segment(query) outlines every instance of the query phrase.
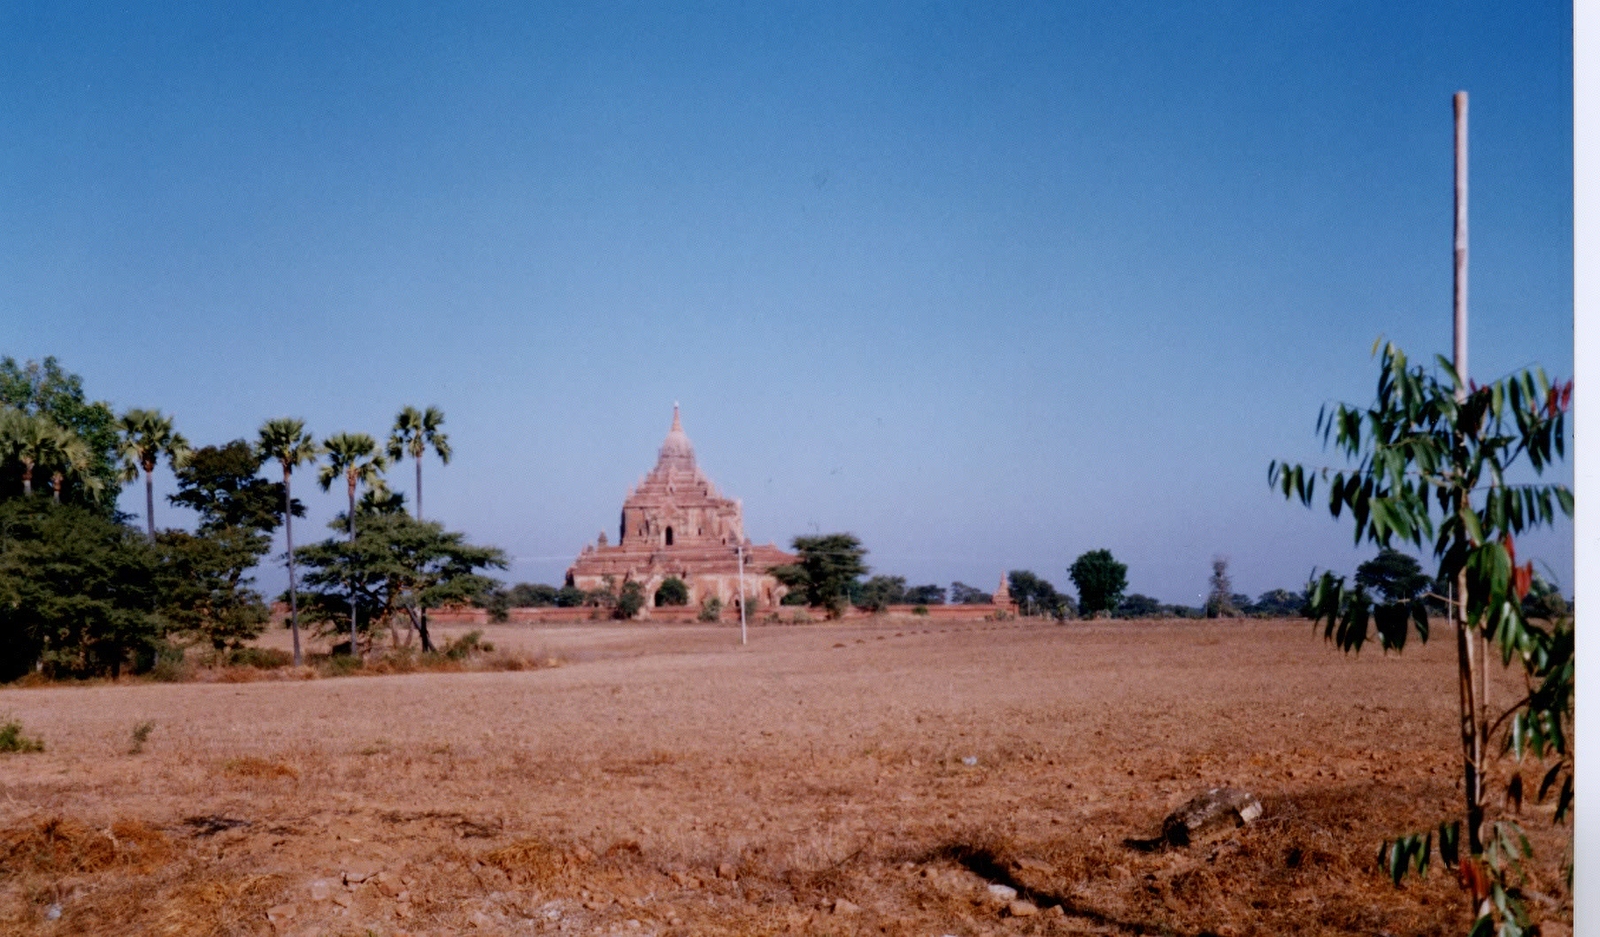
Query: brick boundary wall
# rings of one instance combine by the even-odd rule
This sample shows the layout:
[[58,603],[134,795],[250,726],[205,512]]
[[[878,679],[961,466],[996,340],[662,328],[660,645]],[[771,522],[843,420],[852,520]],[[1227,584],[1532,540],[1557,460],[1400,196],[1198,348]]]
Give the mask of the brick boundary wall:
[[[916,613],[917,606],[902,604],[890,606],[878,615],[852,606],[842,618],[850,621],[869,620],[875,617],[914,621],[936,621],[1009,618],[1016,616],[1016,605],[997,606],[992,604],[948,605],[925,605],[926,615]],[[584,607],[530,607],[509,609],[506,624],[570,624],[612,621],[606,608]],[[430,625],[463,626],[483,626],[491,623],[487,609],[468,607],[430,609],[428,616]],[[678,624],[699,622],[699,608],[683,607],[650,607],[648,619],[636,618],[630,623]],[[780,606],[775,609],[761,608],[756,613],[750,624],[765,624],[775,610],[780,617],[780,624],[794,624],[797,617],[808,617],[817,622],[826,620],[824,611],[800,606]],[[278,603],[272,607],[272,621],[279,626],[286,625],[288,611],[286,604]],[[725,624],[738,624],[737,608],[724,608],[720,621]]]

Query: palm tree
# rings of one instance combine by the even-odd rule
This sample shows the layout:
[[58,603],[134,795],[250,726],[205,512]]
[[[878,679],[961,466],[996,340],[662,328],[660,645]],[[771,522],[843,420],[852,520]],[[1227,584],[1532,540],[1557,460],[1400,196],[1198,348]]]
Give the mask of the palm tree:
[[297,603],[292,532],[292,502],[290,486],[292,470],[299,465],[314,463],[323,449],[305,429],[303,420],[291,418],[270,419],[259,428],[256,450],[262,459],[276,459],[282,467],[285,494],[284,515],[289,583],[290,621],[293,643],[293,663],[297,668],[303,664],[297,618]]
[[31,496],[33,471],[40,462],[47,462],[55,452],[58,427],[46,417],[29,414],[21,410],[8,407],[0,418],[3,422],[0,427],[7,459],[15,459],[23,466],[22,479],[24,496]]
[[137,480],[141,471],[144,475],[147,499],[147,530],[150,538],[154,540],[153,499],[153,471],[161,456],[165,455],[174,471],[186,465],[190,454],[188,442],[181,434],[174,431],[172,419],[163,415],[157,410],[136,409],[125,412],[118,422],[118,431],[122,438],[119,451],[124,463],[122,477],[125,482]]
[[[356,492],[359,485],[364,484],[373,487],[382,483],[381,473],[387,466],[387,461],[372,437],[363,433],[340,433],[327,439],[324,446],[329,462],[319,470],[318,481],[324,491],[329,490],[333,482],[342,476],[347,484],[349,505],[348,509],[349,537],[351,544],[355,541]],[[353,579],[350,585],[351,623],[351,655],[357,654],[357,623],[355,585]]]
[[57,438],[53,444],[54,454],[52,461],[51,484],[54,502],[60,504],[63,483],[69,474],[77,480],[91,500],[97,498],[103,488],[103,481],[92,473],[93,454],[87,443],[75,433],[63,427],[57,427]]
[[397,416],[387,447],[388,456],[397,462],[408,454],[414,458],[416,478],[416,515],[418,520],[422,520],[422,459],[428,448],[432,448],[444,464],[448,464],[452,454],[446,434],[440,429],[444,420],[444,414],[439,408],[432,406],[421,412],[411,406],[406,406]]

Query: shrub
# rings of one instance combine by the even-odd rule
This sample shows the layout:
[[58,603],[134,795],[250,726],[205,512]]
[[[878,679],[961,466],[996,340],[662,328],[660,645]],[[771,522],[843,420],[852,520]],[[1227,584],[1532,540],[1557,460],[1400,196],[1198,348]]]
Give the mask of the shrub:
[[919,604],[912,609],[912,614],[919,616],[927,616],[930,614],[927,606]]
[[131,732],[129,754],[138,754],[142,752],[144,747],[155,727],[155,721],[146,720],[136,724]]
[[44,743],[39,738],[30,738],[24,735],[21,723],[14,719],[10,719],[0,726],[0,752],[11,753],[18,753],[39,752],[44,750]]
[[722,609],[722,603],[719,597],[709,595],[702,604],[698,616],[699,622],[715,622],[720,620]]
[[232,666],[245,666],[260,669],[277,669],[292,665],[292,654],[281,649],[248,646],[235,649],[228,654],[227,663]]
[[445,641],[439,652],[448,659],[458,661],[482,653],[488,653],[494,651],[494,643],[481,640],[484,633],[480,630],[473,630],[455,639]]
[[688,604],[690,596],[687,584],[680,578],[673,575],[663,580],[655,595],[655,603],[657,607],[668,606],[684,606]]

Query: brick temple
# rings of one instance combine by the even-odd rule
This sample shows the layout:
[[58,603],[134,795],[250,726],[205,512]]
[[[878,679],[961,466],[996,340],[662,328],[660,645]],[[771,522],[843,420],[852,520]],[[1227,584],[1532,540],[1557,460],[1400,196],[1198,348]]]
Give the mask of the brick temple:
[[698,608],[707,598],[716,597],[731,611],[740,594],[739,553],[742,545],[744,558],[744,588],[753,608],[774,608],[787,589],[766,571],[772,567],[796,562],[798,558],[772,545],[754,545],[744,536],[741,501],[724,497],[698,467],[692,444],[682,428],[679,410],[675,403],[671,427],[661,446],[655,468],[625,496],[617,542],[611,545],[602,531],[594,544],[586,545],[566,574],[566,583],[588,591],[604,587],[608,576],[617,589],[630,580],[642,584],[646,604],[639,617],[650,618],[656,592],[666,578],[676,576],[688,586],[690,608]]

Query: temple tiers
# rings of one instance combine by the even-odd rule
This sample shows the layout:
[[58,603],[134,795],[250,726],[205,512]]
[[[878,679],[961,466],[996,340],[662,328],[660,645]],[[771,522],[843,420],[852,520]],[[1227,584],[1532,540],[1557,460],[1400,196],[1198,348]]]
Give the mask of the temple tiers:
[[617,589],[630,580],[641,584],[647,604],[639,615],[647,619],[662,581],[675,575],[688,585],[690,606],[696,607],[713,596],[729,607],[739,596],[738,548],[744,547],[744,588],[753,607],[774,608],[786,590],[768,571],[771,567],[796,562],[798,558],[771,545],[752,545],[744,534],[740,501],[724,497],[698,467],[693,447],[682,427],[679,409],[675,403],[671,427],[660,448],[655,468],[625,496],[616,544],[611,545],[603,531],[594,544],[586,545],[566,575],[566,583],[584,590],[596,590],[610,584]]

